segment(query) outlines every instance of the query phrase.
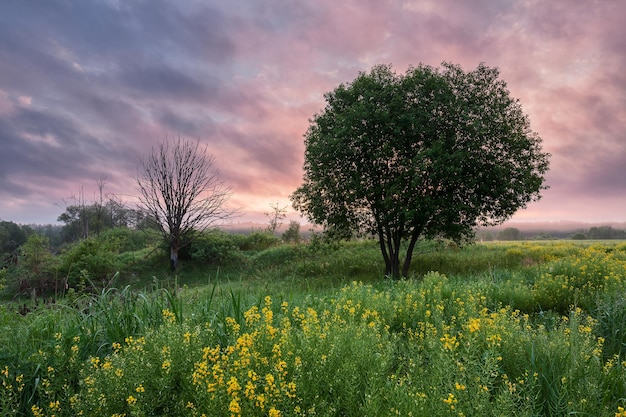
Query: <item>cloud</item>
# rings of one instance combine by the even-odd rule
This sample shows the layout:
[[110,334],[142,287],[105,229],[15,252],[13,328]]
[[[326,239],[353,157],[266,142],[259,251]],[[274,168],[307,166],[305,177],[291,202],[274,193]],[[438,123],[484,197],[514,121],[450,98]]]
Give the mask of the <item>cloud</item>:
[[[214,156],[224,180],[233,187],[233,203],[259,213],[277,201],[284,202],[302,180],[303,138],[310,118],[324,107],[323,94],[377,64],[392,64],[398,72],[420,63],[436,66],[445,61],[461,64],[467,71],[482,62],[499,68],[514,97],[518,97],[553,158],[544,199],[530,206],[521,216],[590,216],[591,201],[606,201],[601,214],[610,220],[625,220],[616,195],[626,195],[626,140],[623,128],[626,121],[626,53],[626,27],[622,24],[626,3],[517,0],[508,1],[410,0],[400,2],[391,0],[221,2],[111,1],[71,2],[52,0],[44,2],[4,2],[0,4],[0,191],[0,218],[17,219],[38,201],[58,201],[84,186],[88,196],[103,173],[109,177],[108,188],[126,196],[135,193],[134,177],[141,158],[168,135],[200,140]],[[52,204],[41,206],[42,221],[55,221],[60,209]],[[569,215],[557,205],[565,201]]]

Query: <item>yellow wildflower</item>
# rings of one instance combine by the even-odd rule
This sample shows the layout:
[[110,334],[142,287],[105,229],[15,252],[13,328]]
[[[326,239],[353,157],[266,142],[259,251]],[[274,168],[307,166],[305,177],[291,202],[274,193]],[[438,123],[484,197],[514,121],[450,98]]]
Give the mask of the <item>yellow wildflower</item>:
[[474,319],[470,319],[468,326],[470,333],[473,333],[479,330],[480,328],[480,318],[472,318]]
[[163,309],[162,312],[164,321],[168,323],[174,323],[176,320],[176,318],[175,314],[168,309]]
[[43,417],[44,415],[43,409],[42,409],[36,405],[33,405],[31,408],[32,414],[33,412],[34,417]]
[[230,403],[229,406],[229,411],[234,414],[238,414],[241,412],[241,408],[239,403],[237,400],[237,398],[233,398]]
[[269,409],[269,417],[279,417],[281,416],[281,412],[273,407]]

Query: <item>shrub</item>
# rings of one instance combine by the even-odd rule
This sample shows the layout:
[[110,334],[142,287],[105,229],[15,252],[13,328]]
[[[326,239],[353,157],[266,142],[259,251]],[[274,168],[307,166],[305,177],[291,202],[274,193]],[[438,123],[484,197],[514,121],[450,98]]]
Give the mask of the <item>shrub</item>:
[[242,235],[231,234],[218,230],[212,230],[199,234],[193,241],[189,250],[191,254],[191,259],[200,263],[213,265],[220,264],[231,264],[243,260],[244,257],[240,249],[240,245],[244,239]]
[[66,278],[68,286],[74,288],[85,284],[85,277],[94,281],[102,281],[111,277],[120,267],[119,263],[116,256],[119,252],[120,244],[119,239],[112,237],[94,238],[89,238],[74,244],[69,247],[61,256],[59,271]]
[[6,286],[5,290],[8,295],[14,296],[29,293],[34,290],[38,293],[44,292],[45,289],[54,287],[55,268],[57,264],[56,260],[49,251],[48,238],[42,235],[32,234],[23,245],[19,248],[20,255],[16,264],[10,265],[8,269],[4,269],[4,282],[0,282],[0,288],[4,283]]
[[239,248],[243,251],[261,251],[276,246],[280,243],[280,239],[268,232],[254,232],[244,237],[239,244]]
[[101,233],[100,239],[117,241],[118,247],[118,251],[123,252],[138,251],[148,246],[162,238],[150,231],[144,231],[134,230],[123,227],[112,228]]
[[301,239],[300,234],[300,226],[299,222],[295,221],[291,221],[287,230],[283,233],[282,238],[285,242],[292,243],[299,243]]

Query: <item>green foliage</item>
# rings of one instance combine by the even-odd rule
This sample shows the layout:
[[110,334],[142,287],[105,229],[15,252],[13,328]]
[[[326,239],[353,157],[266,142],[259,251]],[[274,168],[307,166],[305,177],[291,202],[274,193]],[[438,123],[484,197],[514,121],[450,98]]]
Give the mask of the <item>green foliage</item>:
[[626,288],[626,257],[623,252],[615,251],[609,251],[605,248],[600,246],[590,246],[579,254],[566,257],[547,264],[533,285],[533,293],[538,303],[542,308],[565,312],[573,305],[589,308],[595,304],[597,295],[625,292]]
[[277,244],[279,239],[267,232],[257,232],[247,235],[243,235],[228,233],[218,230],[213,230],[199,234],[191,245],[191,259],[202,264],[215,265],[236,265],[246,261],[246,252],[256,252],[261,251]]
[[[499,71],[481,64],[473,71],[465,72],[458,66],[444,63],[442,70],[423,65],[409,68],[404,76],[395,74],[389,66],[376,66],[368,74],[362,73],[350,84],[340,86],[325,96],[327,105],[313,120],[305,136],[304,184],[291,195],[295,208],[340,238],[364,234],[376,235],[380,241],[387,274],[395,277],[408,275],[413,243],[423,237],[443,236],[459,241],[471,235],[476,225],[500,223],[531,201],[538,199],[548,167],[549,154],[541,152],[541,138],[530,129],[530,124],[518,101],[511,98],[505,82],[498,79]],[[403,240],[408,240],[404,264],[400,270],[400,248]]]
[[6,268],[0,268],[0,293],[3,291],[6,284],[6,278],[7,272]]
[[67,248],[61,256],[59,268],[59,273],[66,278],[67,285],[70,287],[75,287],[80,284],[84,284],[81,279],[87,277],[94,281],[104,281],[109,279],[120,267],[116,256],[119,252],[120,246],[120,240],[113,236],[103,238],[92,238],[86,239],[71,245]]
[[626,358],[626,299],[621,292],[608,293],[600,295],[592,312],[597,321],[597,331],[604,340],[603,351],[605,359],[620,358]]
[[140,250],[152,244],[160,239],[160,236],[153,231],[135,230],[124,227],[118,227],[106,230],[101,234],[100,239],[109,240],[117,242],[119,252],[127,252]]
[[618,230],[614,229],[610,226],[600,226],[598,227],[591,227],[587,234],[589,239],[626,239],[626,230]]
[[64,212],[58,216],[58,220],[66,224],[62,228],[63,240],[67,243],[75,242],[81,238],[92,236],[100,236],[101,232],[113,229],[126,229],[137,225],[144,220],[144,214],[137,210],[127,208],[120,202],[113,199],[106,201],[95,202],[87,205],[82,196],[75,200],[77,204],[67,206]]
[[299,259],[302,259],[307,253],[306,248],[295,247],[286,245],[283,245],[265,250],[253,255],[250,259],[258,268],[270,268],[274,271],[281,266],[290,264],[295,262]]
[[[601,274],[616,272],[626,256],[624,244],[587,246],[573,243],[529,243],[481,245],[457,248],[425,241],[420,248],[424,257],[446,254],[446,268],[460,270],[474,264],[474,274],[430,272],[418,280],[373,280],[374,284],[352,282],[338,290],[322,292],[303,287],[291,294],[285,292],[286,280],[315,273],[340,283],[340,275],[355,267],[352,277],[363,277],[378,261],[374,242],[351,242],[328,246],[282,245],[250,256],[255,269],[271,268],[276,277],[261,288],[250,287],[256,276],[236,283],[223,281],[203,289],[165,288],[155,281],[149,292],[108,289],[89,295],[71,291],[66,298],[22,315],[0,305],[0,415],[151,415],[196,416],[204,415],[295,416],[387,415],[544,416],[587,415],[613,417],[623,407],[626,384],[623,287],[587,285],[589,307],[558,310],[537,309],[546,270],[567,278],[584,272],[591,283]],[[482,265],[508,256],[509,267],[482,269]],[[481,258],[473,264],[472,255]]]
[[34,233],[27,238],[26,242],[21,245],[18,252],[20,256],[15,255],[14,260],[8,267],[4,269],[5,286],[4,290],[5,294],[13,296],[21,294],[30,294],[34,290],[41,293],[44,289],[49,290],[54,288],[54,278],[57,261],[49,251],[48,237]]
[[245,238],[241,235],[231,234],[217,230],[211,231],[202,233],[197,235],[192,242],[190,249],[192,260],[205,264],[225,264],[239,262],[244,258],[241,252],[240,247]]
[[11,252],[15,250],[27,240],[28,235],[27,230],[27,226],[22,227],[14,222],[0,221],[0,254],[7,252]]
[[246,253],[263,251],[279,243],[279,239],[272,234],[267,232],[255,232],[248,235],[234,234],[221,231],[217,229],[198,234],[194,239],[190,247],[191,259],[203,264],[214,265],[235,265],[246,261]]
[[32,234],[22,246],[22,253],[23,257],[22,262],[23,266],[29,270],[33,274],[37,276],[44,272],[51,263],[52,259],[52,256],[49,250],[49,239],[45,236],[34,234]]
[[301,238],[300,237],[300,226],[299,222],[295,221],[291,221],[287,230],[283,233],[282,238],[285,242],[292,243],[299,243]]
[[265,250],[278,245],[280,241],[277,237],[270,233],[260,231],[258,232],[254,232],[247,235],[240,241],[239,245],[239,249],[243,251],[260,251]]

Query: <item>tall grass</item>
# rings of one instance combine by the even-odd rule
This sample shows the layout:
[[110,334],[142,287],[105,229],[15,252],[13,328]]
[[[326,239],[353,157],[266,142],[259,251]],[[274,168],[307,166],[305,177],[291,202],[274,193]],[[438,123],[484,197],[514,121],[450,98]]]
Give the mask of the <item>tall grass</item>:
[[[142,415],[377,416],[400,415],[517,416],[615,415],[626,402],[626,368],[623,295],[626,289],[625,247],[604,245],[588,247],[569,244],[505,244],[461,248],[426,245],[420,249],[423,263],[442,264],[441,270],[401,281],[387,280],[372,270],[380,266],[376,245],[368,241],[312,250],[296,246],[276,247],[254,255],[248,275],[213,274],[209,286],[190,288],[180,284],[184,276],[165,284],[154,280],[144,291],[128,286],[104,289],[91,295],[73,295],[21,317],[5,307],[0,308],[0,414],[5,415]],[[570,291],[548,291],[556,282],[579,290],[574,297]]]

